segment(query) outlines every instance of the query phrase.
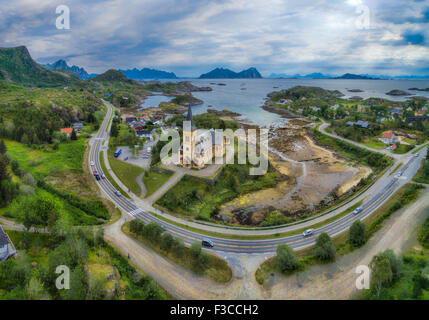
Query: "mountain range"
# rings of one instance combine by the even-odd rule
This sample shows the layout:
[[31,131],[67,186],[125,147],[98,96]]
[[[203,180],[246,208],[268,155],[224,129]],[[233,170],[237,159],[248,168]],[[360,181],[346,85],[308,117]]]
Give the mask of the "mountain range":
[[124,70],[119,69],[119,71],[123,73],[127,78],[132,79],[138,80],[143,79],[177,79],[177,76],[172,72],[168,72],[160,70],[153,69],[147,68],[143,68],[139,71],[136,67],[132,69]]
[[256,68],[252,67],[250,68],[237,73],[229,69],[223,68],[217,68],[207,73],[200,75],[199,79],[229,79],[250,78],[262,78],[261,74],[260,74]]
[[77,75],[80,79],[85,80],[95,76],[95,74],[88,74],[86,70],[83,68],[73,65],[74,66],[69,66],[65,60],[61,59],[55,62],[56,63],[51,64],[41,65],[48,70],[62,70],[71,72]]

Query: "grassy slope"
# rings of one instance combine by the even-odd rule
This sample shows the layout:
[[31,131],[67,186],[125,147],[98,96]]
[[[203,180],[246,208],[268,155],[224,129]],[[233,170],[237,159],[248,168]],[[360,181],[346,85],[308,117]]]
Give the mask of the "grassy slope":
[[152,170],[148,170],[143,177],[142,180],[145,185],[147,191],[145,197],[149,197],[151,195],[155,192],[170,179],[173,174],[173,173],[168,174],[170,173],[156,171]]
[[125,162],[117,159],[113,157],[112,152],[108,152],[108,157],[110,165],[112,169],[116,176],[120,179],[123,184],[129,188],[132,192],[138,196],[140,195],[142,190],[136,180],[137,177],[144,172],[143,168]]

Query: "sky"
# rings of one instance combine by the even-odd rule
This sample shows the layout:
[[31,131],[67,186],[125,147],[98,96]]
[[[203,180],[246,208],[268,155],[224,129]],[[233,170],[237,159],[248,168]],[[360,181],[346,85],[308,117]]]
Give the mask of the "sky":
[[[26,45],[34,59],[41,63],[49,63],[61,59],[84,68],[90,73],[101,73],[111,68],[121,69],[150,67],[175,72],[178,76],[191,77],[207,72],[216,67],[227,67],[237,72],[255,66],[265,77],[272,73],[293,75],[320,72],[327,74],[339,75],[347,72],[361,74],[386,75],[429,75],[429,0],[237,0],[233,1],[213,0],[90,0],[0,0],[0,46],[7,47]],[[56,20],[60,15],[55,12],[58,5],[66,5],[70,10],[70,29],[57,29]]]

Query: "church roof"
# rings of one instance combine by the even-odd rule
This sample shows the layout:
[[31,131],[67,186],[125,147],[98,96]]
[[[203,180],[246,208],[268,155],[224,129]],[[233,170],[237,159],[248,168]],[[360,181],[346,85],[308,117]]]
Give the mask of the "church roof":
[[188,109],[187,116],[186,120],[191,122],[191,131],[196,130],[196,126],[194,124],[193,119],[191,106],[188,106]]

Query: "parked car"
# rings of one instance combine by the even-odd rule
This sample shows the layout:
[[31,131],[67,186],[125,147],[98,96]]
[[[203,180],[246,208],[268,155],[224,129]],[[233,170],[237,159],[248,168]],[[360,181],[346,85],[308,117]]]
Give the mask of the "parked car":
[[209,239],[204,238],[202,241],[202,246],[211,248],[215,246],[214,245],[213,242]]
[[311,236],[313,233],[314,229],[308,229],[306,230],[302,233],[303,237]]
[[354,216],[355,215],[359,214],[362,210],[362,209],[363,208],[359,207],[357,208],[352,212]]
[[114,192],[116,196],[120,197],[121,195],[120,191],[119,190],[115,190],[115,192]]

